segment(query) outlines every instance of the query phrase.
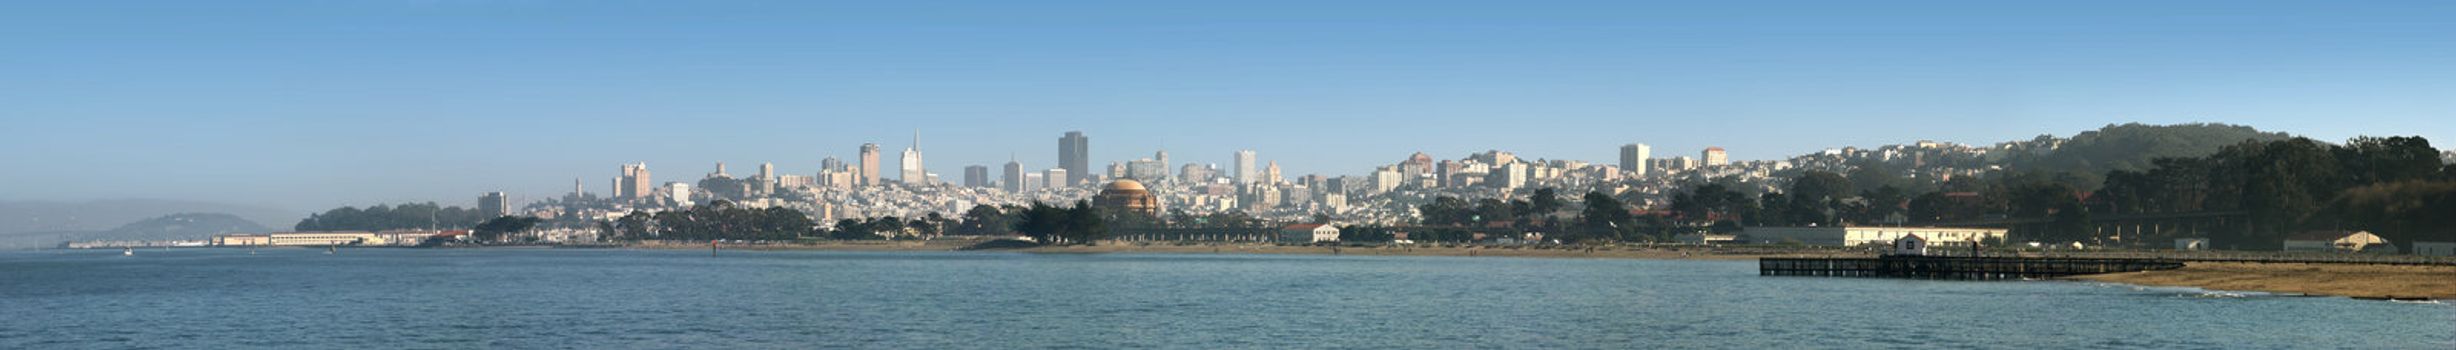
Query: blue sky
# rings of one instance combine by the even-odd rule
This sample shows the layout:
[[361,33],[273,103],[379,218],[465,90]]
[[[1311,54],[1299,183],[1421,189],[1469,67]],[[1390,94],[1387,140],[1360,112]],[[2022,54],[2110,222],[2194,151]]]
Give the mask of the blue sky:
[[601,193],[621,162],[648,161],[660,182],[693,180],[719,160],[746,174],[766,160],[791,173],[811,173],[824,156],[850,157],[860,143],[878,142],[893,156],[918,128],[932,170],[954,180],[964,165],[1003,163],[1011,154],[1035,169],[1054,166],[1055,138],[1068,129],[1090,133],[1097,164],[1132,159],[1165,148],[1179,161],[1225,163],[1232,151],[1250,147],[1296,174],[1360,174],[1420,150],[1448,159],[1491,148],[1533,157],[1609,160],[1619,144],[1645,141],[1666,157],[1722,145],[1740,159],[1771,159],[1828,148],[1936,140],[1983,143],[2081,131],[2112,123],[2228,122],[2336,140],[2358,135],[2421,135],[2456,144],[2456,53],[2456,2],[2065,1],[1549,2],[1294,1],[1165,2],[429,1],[81,1],[0,3],[0,161],[1,199],[179,198],[258,204],[302,211],[381,202],[432,201],[467,205],[482,191],[505,190],[527,199],[560,194],[577,178]]

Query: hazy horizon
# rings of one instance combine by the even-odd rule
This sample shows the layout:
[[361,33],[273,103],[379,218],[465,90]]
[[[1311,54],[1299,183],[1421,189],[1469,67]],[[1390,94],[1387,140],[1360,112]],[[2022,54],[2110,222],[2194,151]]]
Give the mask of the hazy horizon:
[[242,203],[300,212],[406,201],[469,206],[482,191],[509,191],[523,202],[568,192],[574,178],[601,194],[621,163],[647,162],[658,182],[695,180],[721,161],[739,175],[772,161],[782,173],[809,174],[828,156],[851,160],[862,143],[878,143],[890,162],[918,130],[929,169],[954,182],[965,165],[998,166],[1013,156],[1031,168],[1054,168],[1057,137],[1072,129],[1089,135],[1094,168],[1167,150],[1175,162],[1225,163],[1235,149],[1252,149],[1293,176],[1361,174],[1420,150],[1444,159],[1495,148],[1529,157],[1610,162],[1621,143],[1650,143],[1657,157],[1681,156],[1719,145],[1741,160],[1777,159],[1832,148],[1930,140],[1979,144],[2076,133],[2109,124],[2227,122],[2336,142],[2358,135],[2419,135],[2448,144],[2456,134],[2441,121],[2456,111],[2456,3],[2408,2],[2364,4],[2207,2],[1643,4],[1610,2],[1495,5],[1366,3],[1157,4],[1118,2],[947,5],[788,3],[366,2],[301,4],[245,1],[205,3],[0,3],[0,42],[17,49],[0,60],[0,114],[21,132],[0,142],[0,179],[19,185],[0,200],[82,201],[123,197]]

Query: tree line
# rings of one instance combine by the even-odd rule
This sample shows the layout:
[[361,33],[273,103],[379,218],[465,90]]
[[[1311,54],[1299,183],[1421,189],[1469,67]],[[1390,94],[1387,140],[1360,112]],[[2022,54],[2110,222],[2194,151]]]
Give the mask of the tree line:
[[418,229],[468,229],[489,218],[475,210],[456,206],[445,207],[432,202],[391,205],[380,204],[362,209],[346,206],[312,214],[295,225],[293,229],[299,231],[376,231]]
[[2092,216],[2195,213],[2240,213],[2242,227],[2212,230],[2210,238],[2217,246],[2241,249],[2275,249],[2286,235],[2305,230],[2368,230],[2400,243],[2414,241],[2456,241],[2456,184],[2456,167],[2444,163],[2439,152],[2421,137],[2357,137],[2339,146],[2304,138],[2242,141],[2205,156],[2155,158],[2143,169],[2118,168],[2101,176],[2063,171],[2010,171],[1943,182],[1936,190],[1913,194],[1893,186],[1859,190],[1844,175],[1812,170],[1791,179],[1788,188],[1755,195],[1717,184],[1700,185],[1672,195],[1668,210],[1677,224],[1690,227],[1790,226],[1865,224],[1933,225],[1988,220],[2031,220],[2045,223],[2015,230],[2016,239],[2049,242],[2096,242],[2105,240],[2089,227]]

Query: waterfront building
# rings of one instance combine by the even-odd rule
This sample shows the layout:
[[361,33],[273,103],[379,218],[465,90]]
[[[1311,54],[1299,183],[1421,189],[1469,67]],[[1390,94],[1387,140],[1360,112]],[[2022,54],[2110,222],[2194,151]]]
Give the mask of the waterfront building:
[[1060,180],[1069,185],[1082,183],[1086,180],[1081,177],[1089,176],[1088,139],[1082,131],[1068,131],[1059,140],[1059,169],[1065,169],[1065,172],[1059,174],[1071,176]]
[[1930,246],[1943,247],[1961,247],[1988,242],[2001,242],[2006,239],[2008,230],[1999,228],[1908,227],[1862,226],[1828,226],[1824,227],[1747,227],[1740,233],[1740,239],[1751,243],[1770,244],[1795,243],[1812,245],[1853,247],[1871,245],[1890,245],[1896,240],[1909,235],[1916,235],[1926,239]]
[[2412,243],[2414,255],[2431,256],[2456,256],[2456,242],[2440,242],[2418,241]]
[[[283,232],[266,234],[263,239],[264,245],[275,246],[330,246],[353,245],[379,245],[383,243],[374,232],[352,232]],[[228,242],[232,239],[223,239]]]
[[858,175],[860,186],[875,186],[880,185],[880,177],[879,170],[881,166],[880,161],[880,147],[874,143],[866,143],[860,146],[858,158],[859,163]]
[[489,219],[498,217],[509,216],[511,209],[507,192],[488,192],[482,195],[477,206],[480,214]]
[[1642,178],[1647,175],[1648,167],[1646,163],[1651,154],[1651,147],[1641,143],[1632,143],[1620,147],[1619,165],[1622,170],[1636,177]]
[[226,234],[226,235],[214,235],[211,240],[211,245],[218,246],[265,246],[270,245],[270,236],[263,234]]
[[1298,244],[1307,244],[1325,242],[1338,242],[1340,232],[1337,227],[1326,224],[1310,224],[1295,224],[1282,227],[1279,231],[1279,241],[1283,243]]
[[2393,253],[2395,248],[2385,239],[2366,231],[2340,231],[2308,231],[2294,234],[2284,238],[2283,249],[2287,251],[2352,252],[2382,252]]
[[1256,174],[1255,162],[1256,154],[1253,150],[1241,150],[1234,153],[1232,165],[1235,183],[1244,184],[1252,183]]

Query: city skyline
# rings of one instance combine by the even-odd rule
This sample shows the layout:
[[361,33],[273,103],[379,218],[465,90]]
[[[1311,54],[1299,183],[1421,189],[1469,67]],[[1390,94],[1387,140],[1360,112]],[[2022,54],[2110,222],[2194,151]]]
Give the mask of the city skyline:
[[[2456,45],[2447,2],[2390,2],[2358,7],[2284,3],[1934,4],[1925,3],[1795,4],[1765,7],[1723,4],[1566,3],[1520,7],[1409,4],[1403,12],[1372,4],[1046,4],[950,13],[896,3],[856,9],[834,4],[333,3],[314,6],[239,1],[180,11],[129,12],[106,6],[25,3],[0,5],[0,29],[21,53],[3,58],[0,116],[34,133],[0,140],[0,180],[38,185],[0,195],[0,200],[187,199],[266,205],[297,212],[347,205],[410,202],[462,203],[475,193],[505,191],[520,199],[563,190],[561,178],[580,176],[597,188],[610,164],[646,162],[688,174],[711,162],[776,162],[780,174],[810,174],[824,157],[854,159],[853,146],[894,141],[915,128],[931,134],[939,171],[1017,160],[1030,174],[1058,166],[1047,145],[1050,135],[1074,129],[1101,138],[1079,176],[1165,148],[1187,162],[1228,165],[1235,150],[1252,149],[1297,174],[1365,174],[1396,156],[1422,151],[1445,159],[1496,148],[1529,157],[1609,162],[1620,144],[1644,142],[1663,158],[1721,145],[1733,161],[1774,159],[1831,148],[1936,141],[1982,144],[2077,132],[2115,123],[2229,122],[2338,142],[2358,134],[2456,138],[2439,119],[2454,110]],[[553,21],[522,20],[537,13],[570,13]]]

